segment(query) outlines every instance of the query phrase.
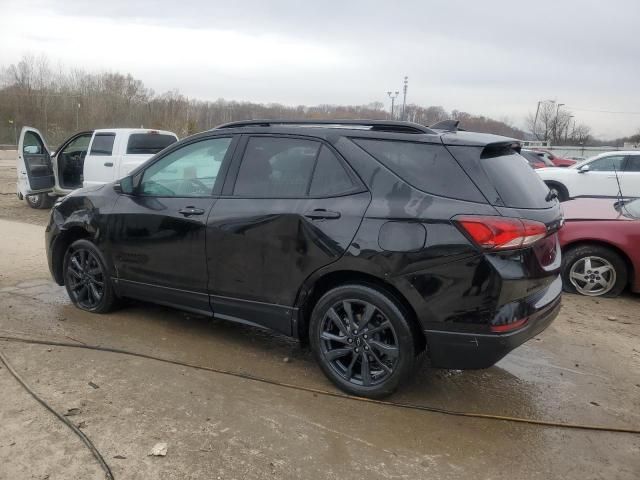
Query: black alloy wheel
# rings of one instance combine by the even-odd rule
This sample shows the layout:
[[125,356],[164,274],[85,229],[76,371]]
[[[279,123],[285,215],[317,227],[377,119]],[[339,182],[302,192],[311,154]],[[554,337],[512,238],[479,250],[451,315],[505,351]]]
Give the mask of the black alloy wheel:
[[327,312],[321,325],[321,352],[333,370],[346,381],[363,386],[373,386],[384,382],[392,373],[398,358],[399,348],[395,330],[386,317],[371,303],[355,299],[338,301]]
[[346,285],[327,292],[317,303],[312,315],[310,327],[310,339],[312,348],[323,371],[338,387],[352,394],[374,398],[378,398],[391,394],[413,372],[417,351],[411,326],[401,306],[394,301],[392,297],[383,292],[364,285]]
[[84,310],[97,313],[104,313],[112,309],[117,300],[110,282],[105,266],[98,249],[90,242],[86,240],[78,240],[70,246],[65,257],[63,266],[65,286],[72,302],[78,307]]

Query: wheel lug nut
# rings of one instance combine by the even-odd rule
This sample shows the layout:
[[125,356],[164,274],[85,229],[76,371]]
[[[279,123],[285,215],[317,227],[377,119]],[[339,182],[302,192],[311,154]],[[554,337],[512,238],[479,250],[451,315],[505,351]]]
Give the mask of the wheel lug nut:
[[352,338],[348,338],[348,343],[353,343],[353,339]]
[[363,348],[367,351],[370,349],[368,348],[370,347],[366,346]]
[[368,337],[367,333],[366,335],[365,333],[363,336],[364,339],[367,339]]
[[359,348],[355,348],[355,352],[358,353],[359,353]]
[[358,331],[356,330],[355,329],[353,333],[356,335],[358,335]]

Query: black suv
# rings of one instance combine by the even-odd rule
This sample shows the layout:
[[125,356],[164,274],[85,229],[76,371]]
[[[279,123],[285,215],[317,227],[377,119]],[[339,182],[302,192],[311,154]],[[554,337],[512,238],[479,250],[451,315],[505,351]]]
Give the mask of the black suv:
[[433,366],[459,369],[488,367],[549,325],[559,311],[561,290],[560,255],[556,232],[562,224],[560,205],[519,153],[519,143],[504,137],[460,131],[454,121],[428,127],[405,122],[377,121],[246,121],[223,125],[175,143],[116,183],[73,192],[55,205],[45,236],[50,270],[57,283],[64,284],[75,306],[96,313],[108,311],[123,297],[139,299],[233,321],[257,325],[309,342],[323,371],[338,387],[353,394],[379,398],[394,391],[412,372],[419,354],[425,350]]

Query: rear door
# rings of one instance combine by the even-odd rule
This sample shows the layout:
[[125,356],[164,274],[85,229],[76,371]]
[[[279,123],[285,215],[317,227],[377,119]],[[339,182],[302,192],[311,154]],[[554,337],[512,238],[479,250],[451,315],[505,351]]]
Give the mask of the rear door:
[[115,132],[104,132],[95,132],[90,145],[89,150],[84,162],[83,173],[83,184],[85,187],[107,183],[115,180],[116,158],[113,153],[116,151],[116,143],[117,137]]
[[18,186],[18,190],[24,195],[46,192],[52,191],[55,185],[55,176],[51,156],[45,142],[45,139],[37,129],[30,127],[23,127],[19,139],[17,164]]
[[207,224],[207,253],[209,269],[209,288],[213,310],[219,317],[251,322],[291,335],[291,318],[296,296],[304,280],[316,270],[340,258],[352,240],[370,201],[370,195],[341,158],[328,144],[312,138],[279,135],[253,135],[243,137],[223,190],[223,195],[214,205]]

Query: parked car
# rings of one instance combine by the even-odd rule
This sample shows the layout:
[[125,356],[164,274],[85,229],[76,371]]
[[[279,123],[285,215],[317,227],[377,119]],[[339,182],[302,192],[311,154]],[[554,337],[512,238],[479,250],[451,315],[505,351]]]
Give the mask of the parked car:
[[55,197],[65,195],[77,188],[107,183],[123,177],[136,167],[169,145],[177,141],[177,137],[173,132],[145,129],[103,129],[79,132],[66,139],[56,152],[50,152],[45,139],[37,129],[25,126],[21,131],[18,148],[17,171],[17,194],[20,199],[26,198],[27,203],[33,208],[49,208]]
[[566,223],[560,232],[559,237],[563,252],[563,275],[565,290],[589,296],[617,296],[628,286],[635,292],[640,292],[640,200],[619,200],[595,198],[582,198],[563,203]]
[[542,154],[546,160],[549,160],[554,166],[559,167],[568,167],[573,165],[577,163],[575,159],[561,157],[554,154],[551,151],[543,149],[533,149]]
[[640,151],[616,151],[601,154],[564,169],[537,169],[536,172],[552,191],[556,193],[561,201],[565,201],[571,198],[590,196],[618,197],[620,188],[625,197],[640,197]]
[[522,157],[523,157],[527,160],[531,167],[535,169],[539,168],[554,167],[555,165],[550,161],[545,158],[543,154],[532,150],[528,150],[522,149],[520,153]]
[[417,356],[425,349],[433,366],[445,368],[486,368],[549,325],[559,311],[562,286],[560,274],[561,255],[556,234],[562,221],[560,205],[518,152],[520,145],[505,137],[386,121],[334,121],[292,122],[263,120],[232,123],[185,139],[169,147],[116,183],[75,191],[57,203],[45,233],[50,272],[79,309],[99,313],[110,311],[121,297],[141,299],[223,319],[265,327],[309,342],[324,373],[340,388],[352,394],[377,397],[392,393],[413,371]]

